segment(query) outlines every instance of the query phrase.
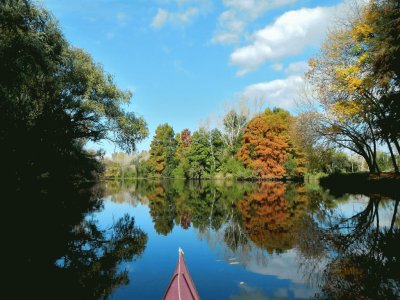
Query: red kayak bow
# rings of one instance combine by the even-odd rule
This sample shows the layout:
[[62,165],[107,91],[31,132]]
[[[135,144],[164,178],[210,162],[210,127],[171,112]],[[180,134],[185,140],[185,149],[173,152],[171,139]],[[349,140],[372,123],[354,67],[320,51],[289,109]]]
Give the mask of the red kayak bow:
[[200,300],[199,294],[196,289],[185,262],[183,252],[181,248],[178,249],[179,257],[178,262],[174,273],[163,299],[166,300]]

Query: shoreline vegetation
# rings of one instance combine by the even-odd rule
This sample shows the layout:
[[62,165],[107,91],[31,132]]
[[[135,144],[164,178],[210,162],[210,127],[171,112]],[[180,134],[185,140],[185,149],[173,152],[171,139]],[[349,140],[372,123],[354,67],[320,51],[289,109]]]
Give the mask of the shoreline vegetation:
[[[104,176],[99,179],[105,181],[129,181],[127,182],[138,180],[161,180],[159,181],[168,180],[172,180],[195,181],[226,181],[249,182],[262,182],[266,181],[277,182],[304,182],[304,177],[277,178],[262,178],[256,177],[246,178],[224,177],[210,177],[196,178],[174,177],[162,177],[158,176],[146,177],[126,177],[122,179],[118,177],[106,177]],[[310,176],[317,177],[312,175]]]
[[[299,118],[291,116],[289,112],[279,108],[269,109],[250,118],[247,110],[242,104],[242,111],[230,110],[222,119],[222,123],[226,124],[222,129],[216,128],[202,127],[192,134],[189,129],[184,129],[179,133],[175,133],[172,127],[166,123],[158,126],[150,146],[150,150],[138,153],[128,154],[120,152],[114,154],[110,157],[103,157],[103,163],[106,167],[104,178],[113,178],[137,177],[146,178],[184,178],[190,180],[213,179],[227,179],[257,181],[267,180],[282,181],[292,180],[297,181],[310,174],[317,174],[321,176],[340,173],[353,173],[366,172],[369,168],[368,164],[361,156],[339,150],[323,144],[323,140],[315,145],[307,144],[298,137],[304,134],[303,127],[298,124]],[[393,171],[394,167],[389,156],[386,152],[376,150],[376,166],[380,173]],[[231,136],[233,131],[236,136]],[[241,120],[241,126],[237,120]]]
[[339,196],[346,194],[365,194],[369,195],[374,194],[378,194],[396,199],[399,199],[400,195],[400,175],[395,173],[382,173],[378,175],[365,173],[354,173],[352,174],[334,174],[324,177],[319,180],[321,187],[328,189],[333,194]]
[[188,179],[184,177],[162,177],[158,176],[148,177],[127,177],[123,179],[116,177],[102,177],[101,180],[111,182],[115,182],[128,183],[140,180],[163,181],[175,180],[179,181],[206,182],[250,182],[254,183],[271,182],[303,183],[307,184],[312,183],[317,183],[323,188],[329,190],[330,193],[336,196],[342,196],[346,194],[359,194],[370,195],[377,194],[395,199],[400,198],[400,191],[398,187],[400,186],[400,175],[392,172],[378,174],[380,175],[365,173],[354,173],[316,174],[307,174],[303,177],[285,178],[276,179],[272,178],[263,178],[255,177],[246,179],[230,177],[207,177],[199,179]]

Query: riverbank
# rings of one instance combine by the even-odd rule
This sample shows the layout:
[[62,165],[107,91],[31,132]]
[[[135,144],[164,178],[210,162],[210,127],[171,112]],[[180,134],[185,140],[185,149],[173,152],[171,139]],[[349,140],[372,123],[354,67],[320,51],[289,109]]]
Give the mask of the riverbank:
[[274,178],[246,177],[237,177],[229,176],[221,177],[223,176],[208,177],[196,178],[174,177],[157,176],[139,177],[134,177],[128,176],[124,178],[117,176],[103,176],[102,179],[107,181],[116,180],[122,181],[124,180],[128,181],[137,180],[175,180],[198,181],[235,181],[258,182],[268,181],[277,182],[304,182],[304,177],[290,177]]
[[319,179],[320,185],[324,188],[329,189],[331,194],[338,195],[342,195],[347,193],[356,194],[364,194],[368,195],[375,194],[379,194],[394,198],[400,197],[400,175],[393,173],[383,173],[379,175],[366,173],[353,173],[349,174],[332,174]]

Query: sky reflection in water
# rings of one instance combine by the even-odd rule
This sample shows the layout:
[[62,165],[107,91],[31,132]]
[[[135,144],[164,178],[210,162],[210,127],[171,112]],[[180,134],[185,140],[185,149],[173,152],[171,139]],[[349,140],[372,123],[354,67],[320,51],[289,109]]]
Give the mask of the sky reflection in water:
[[[112,299],[161,299],[168,284],[176,263],[178,247],[182,247],[193,279],[202,299],[307,299],[317,294],[322,298],[321,287],[325,287],[323,270],[338,256],[339,250],[332,241],[338,236],[351,235],[352,229],[331,229],[366,209],[371,201],[367,196],[346,196],[337,200],[318,187],[295,184],[271,183],[254,184],[244,183],[221,183],[184,184],[180,182],[137,182],[124,187],[108,185],[109,196],[105,197],[104,209],[92,216],[99,221],[100,226],[106,228],[115,220],[127,213],[135,218],[135,224],[147,234],[148,240],[143,254],[134,261],[123,263],[119,268],[129,270],[129,284],[116,289],[112,295]],[[392,224],[395,201],[378,199],[379,228],[388,228]],[[396,213],[394,231],[399,228],[399,213]],[[376,223],[367,225],[376,229]]]

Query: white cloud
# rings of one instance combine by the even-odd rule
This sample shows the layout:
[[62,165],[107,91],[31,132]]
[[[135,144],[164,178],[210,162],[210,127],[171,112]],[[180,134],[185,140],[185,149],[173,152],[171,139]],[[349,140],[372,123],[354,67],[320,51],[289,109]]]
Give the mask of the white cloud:
[[272,69],[276,71],[280,71],[283,70],[283,66],[284,68],[283,64],[279,63],[274,64],[272,65]]
[[309,67],[307,62],[305,61],[297,61],[299,62],[290,63],[288,67],[285,69],[285,73],[291,75],[302,75],[307,71]]
[[217,28],[212,39],[212,43],[227,44],[234,44],[239,42],[243,34],[244,34],[247,23],[258,18],[259,17],[269,10],[297,2],[299,0],[224,0],[223,2],[228,9],[222,13],[219,17]]
[[[301,285],[309,283],[310,277],[307,275],[318,277],[320,276],[326,266],[328,262],[325,258],[318,261],[319,265],[315,267],[312,271],[313,274],[306,274],[302,273],[301,258],[301,254],[296,249],[292,249],[280,254],[273,254],[268,257],[268,265],[261,265],[255,260],[250,261],[246,266],[246,270],[259,274],[276,276],[280,279],[287,279],[291,281],[289,288],[294,291],[297,288],[301,288]],[[312,290],[308,289],[308,292],[313,292]],[[303,298],[308,298],[312,295],[307,295],[309,296]]]
[[153,19],[151,25],[154,28],[160,28],[168,21],[169,15],[168,11],[167,11],[163,9],[159,8],[157,13],[155,17]]
[[213,43],[228,44],[238,43],[240,39],[240,35],[244,32],[246,24],[244,21],[237,18],[235,11],[229,10],[222,13],[219,17],[219,25],[220,30],[218,34],[215,34],[212,40]]
[[251,37],[251,44],[237,49],[230,55],[230,61],[241,68],[237,74],[241,76],[256,69],[267,61],[275,61],[290,56],[302,53],[307,47],[319,44],[326,34],[328,26],[333,16],[334,7],[317,7],[312,9],[304,8],[299,10],[289,11],[278,17],[273,24],[269,25],[262,29],[255,32]]
[[242,93],[243,96],[248,99],[264,99],[269,107],[278,107],[288,109],[295,108],[295,101],[298,96],[300,90],[304,84],[304,80],[302,76],[296,75],[292,75],[284,79],[280,79],[264,82],[253,84],[245,88],[245,89]]
[[199,9],[195,8],[190,8],[185,11],[181,13],[177,13],[171,14],[173,20],[175,19],[176,21],[181,22],[187,22],[191,19],[190,18],[199,14]]
[[175,12],[177,13],[167,11],[167,10],[159,8],[157,13],[155,17],[153,19],[151,25],[153,28],[158,29],[162,27],[167,23],[178,24],[186,23],[188,22],[194,17],[200,13],[199,9],[197,8],[192,7],[185,10],[181,12]]
[[158,29],[169,23],[176,25],[180,25],[191,22],[193,18],[200,14],[205,14],[212,10],[213,4],[212,0],[158,0],[159,4],[164,6],[168,6],[168,9],[159,8],[151,23],[151,26],[156,29]]

